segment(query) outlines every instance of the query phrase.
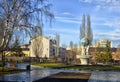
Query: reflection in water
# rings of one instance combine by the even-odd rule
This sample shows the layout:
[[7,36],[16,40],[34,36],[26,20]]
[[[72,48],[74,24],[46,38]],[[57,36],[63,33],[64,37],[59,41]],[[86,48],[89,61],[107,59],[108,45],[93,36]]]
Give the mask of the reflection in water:
[[39,79],[50,75],[51,73],[49,69],[40,69],[42,70],[37,70],[31,71],[31,79],[30,77],[31,81],[37,80],[39,77]]
[[21,72],[23,73],[12,74],[0,77],[0,80],[9,81],[15,81],[20,82],[25,81],[30,82],[29,75],[30,77],[30,73],[28,72]]
[[32,71],[22,72],[23,73],[12,74],[4,76],[2,76],[1,75],[0,80],[9,81],[15,81],[20,82],[24,81],[27,82],[31,82],[35,80],[37,80],[44,77],[49,76],[49,75],[57,73],[63,71],[61,70],[52,69],[42,68],[34,67],[33,66]]
[[9,62],[8,64],[7,62],[6,67],[11,67],[23,69],[26,69],[26,66],[30,64],[28,63],[15,63],[12,67]]

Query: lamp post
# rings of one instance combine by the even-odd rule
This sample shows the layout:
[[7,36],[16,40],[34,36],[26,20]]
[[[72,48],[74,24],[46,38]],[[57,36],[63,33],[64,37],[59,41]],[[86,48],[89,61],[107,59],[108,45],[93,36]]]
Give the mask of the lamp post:
[[31,67],[31,60],[30,53],[30,49],[31,41],[29,41],[29,65],[27,65],[26,69],[30,71]]

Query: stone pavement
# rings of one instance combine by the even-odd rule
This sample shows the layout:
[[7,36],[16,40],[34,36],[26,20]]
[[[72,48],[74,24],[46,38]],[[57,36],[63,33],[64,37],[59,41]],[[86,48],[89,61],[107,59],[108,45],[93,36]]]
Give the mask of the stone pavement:
[[120,82],[120,72],[110,71],[93,71],[90,78],[88,82]]

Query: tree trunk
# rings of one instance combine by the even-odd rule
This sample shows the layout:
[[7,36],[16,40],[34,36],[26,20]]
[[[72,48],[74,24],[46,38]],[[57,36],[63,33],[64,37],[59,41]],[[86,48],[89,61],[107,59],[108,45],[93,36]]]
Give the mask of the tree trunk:
[[5,61],[5,57],[4,50],[2,50],[2,71],[4,71]]

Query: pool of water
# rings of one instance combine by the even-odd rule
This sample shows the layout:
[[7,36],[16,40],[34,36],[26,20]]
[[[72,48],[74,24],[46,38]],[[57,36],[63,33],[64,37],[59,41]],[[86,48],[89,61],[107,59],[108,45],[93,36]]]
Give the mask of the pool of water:
[[[30,82],[43,78],[51,75],[54,74],[61,72],[88,72],[86,71],[81,71],[67,70],[54,69],[44,68],[32,66],[31,69],[31,71],[28,71],[15,74],[12,74],[0,77],[0,80],[9,81],[13,81],[22,82],[22,81],[26,82]],[[25,66],[21,66],[22,68]],[[22,63],[21,65],[23,65]]]
[[[12,74],[4,76],[2,76],[1,75],[0,80],[6,81],[10,81],[25,82],[31,82],[36,80],[41,79],[43,78],[51,75],[54,74],[61,72],[76,72],[87,73],[91,73],[91,74],[90,78],[88,82],[120,82],[120,72],[108,71],[85,71],[71,70],[66,70],[56,69],[44,68],[33,66],[31,66],[31,71],[22,72],[20,73]],[[23,64],[22,63],[18,65],[17,68],[26,69],[26,65],[30,65],[25,63],[26,64]]]
[[7,67],[17,68],[22,69],[26,69],[26,66],[30,64],[28,63],[14,63],[11,67],[10,63],[7,63],[6,66]]

